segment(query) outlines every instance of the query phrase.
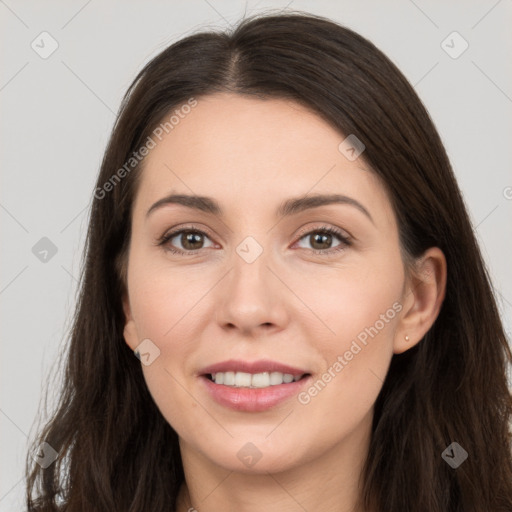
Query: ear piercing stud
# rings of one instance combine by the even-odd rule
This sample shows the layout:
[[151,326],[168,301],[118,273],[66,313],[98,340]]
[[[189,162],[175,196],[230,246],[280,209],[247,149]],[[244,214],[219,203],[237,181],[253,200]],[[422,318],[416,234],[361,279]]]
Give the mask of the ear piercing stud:
[[405,335],[405,341],[408,342],[409,340],[409,336],[407,335]]

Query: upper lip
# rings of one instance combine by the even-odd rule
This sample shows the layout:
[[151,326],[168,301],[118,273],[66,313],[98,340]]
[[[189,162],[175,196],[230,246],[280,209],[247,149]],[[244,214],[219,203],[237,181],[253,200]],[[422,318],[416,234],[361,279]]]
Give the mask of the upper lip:
[[236,371],[254,374],[256,373],[271,372],[280,372],[284,374],[290,374],[294,376],[301,376],[309,372],[305,370],[275,361],[267,360],[248,361],[236,360],[229,360],[210,365],[202,369],[199,373],[202,375],[211,374],[219,372]]

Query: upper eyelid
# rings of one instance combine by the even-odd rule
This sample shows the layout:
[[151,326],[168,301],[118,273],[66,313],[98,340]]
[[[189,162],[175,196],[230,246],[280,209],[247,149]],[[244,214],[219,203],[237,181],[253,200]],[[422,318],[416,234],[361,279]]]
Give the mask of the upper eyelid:
[[344,229],[336,226],[322,225],[323,226],[305,228],[300,231],[297,236],[300,238],[309,233],[314,232],[326,230],[333,230],[340,233],[337,235],[343,237],[353,239],[352,235]]
[[186,231],[199,232],[206,235],[210,238],[212,238],[212,234],[207,229],[193,226],[182,226],[165,232],[160,239],[166,238],[173,237]]

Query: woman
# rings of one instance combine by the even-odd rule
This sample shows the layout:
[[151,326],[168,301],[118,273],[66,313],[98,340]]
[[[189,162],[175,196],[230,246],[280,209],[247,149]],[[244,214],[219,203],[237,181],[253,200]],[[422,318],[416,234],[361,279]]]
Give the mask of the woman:
[[94,194],[81,287],[59,407],[33,446],[54,449],[55,460],[45,465],[28,458],[28,507],[30,511],[310,510],[341,511],[508,511],[512,509],[512,462],[509,425],[512,409],[505,370],[512,359],[489,280],[464,204],[443,145],[424,107],[402,74],[370,41],[320,16],[298,13],[260,16],[242,21],[232,33],[199,33],[178,41],[147,64],[127,92],[106,152]]

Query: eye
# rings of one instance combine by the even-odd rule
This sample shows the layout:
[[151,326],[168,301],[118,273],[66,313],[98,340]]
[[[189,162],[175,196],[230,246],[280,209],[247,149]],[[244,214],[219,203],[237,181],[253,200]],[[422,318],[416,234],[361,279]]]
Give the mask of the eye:
[[[191,228],[183,228],[164,234],[155,244],[163,247],[168,251],[172,253],[184,255],[209,247],[216,246],[211,240],[207,233],[199,229],[190,227]],[[351,245],[350,238],[344,235],[344,233],[337,229],[329,226],[324,226],[301,234],[297,243],[300,248],[308,248],[301,245],[305,242],[311,244],[310,252],[322,255],[329,255],[342,250]],[[210,245],[205,245],[205,240],[210,240]],[[333,246],[337,238],[339,243]]]
[[[204,243],[205,238],[209,239],[208,235],[203,231],[193,228],[186,228],[171,232],[166,234],[158,240],[157,245],[163,245],[166,249],[173,253],[186,254],[191,251],[199,250],[205,248]],[[181,246],[176,248],[176,244],[182,245]],[[214,245],[212,242],[210,246]]]
[[[344,235],[341,231],[335,228],[326,226],[309,231],[302,235],[297,243],[298,243],[301,248],[308,248],[299,244],[304,240],[306,244],[310,244],[312,247],[311,251],[312,251],[316,254],[325,254],[334,253],[344,249],[352,244],[348,237]],[[332,245],[336,239],[338,239],[339,243],[333,247]]]

